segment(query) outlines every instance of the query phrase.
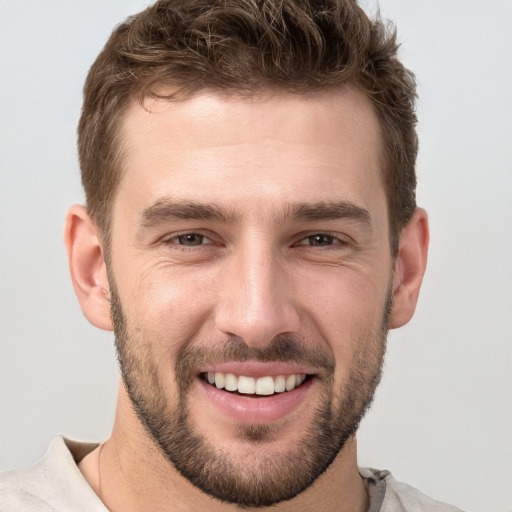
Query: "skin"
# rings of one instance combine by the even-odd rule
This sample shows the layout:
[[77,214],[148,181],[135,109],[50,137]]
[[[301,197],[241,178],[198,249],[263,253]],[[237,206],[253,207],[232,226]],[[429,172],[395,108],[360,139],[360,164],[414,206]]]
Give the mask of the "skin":
[[[161,385],[171,405],[176,395],[174,364],[181,348],[207,342],[217,345],[234,335],[250,347],[263,349],[277,336],[292,333],[335,360],[332,387],[339,390],[345,383],[362,333],[380,328],[388,292],[394,300],[387,327],[396,328],[406,323],[413,315],[426,263],[428,228],[426,213],[419,208],[401,235],[398,257],[394,261],[390,254],[387,205],[381,170],[381,139],[378,121],[369,101],[360,93],[348,87],[306,96],[265,92],[253,98],[219,97],[206,92],[181,102],[149,101],[143,107],[134,102],[123,125],[123,176],[112,207],[111,271],[130,331],[152,342],[149,349]],[[79,466],[86,479],[111,510],[230,510],[236,507],[207,496],[189,483],[167,462],[142,426],[121,383],[114,429],[98,460],[98,449],[86,457]],[[74,286],[85,315],[94,326],[112,331],[107,273],[100,233],[83,207],[73,206],[68,213],[65,236]],[[367,493],[358,472],[355,436],[351,436],[327,472],[320,476],[313,485],[293,499],[279,504],[272,510],[365,511]],[[213,405],[195,381],[190,390],[190,419],[196,429],[207,434],[211,442],[250,464],[259,459],[262,447],[237,439],[236,424]],[[264,447],[286,455],[315,420],[313,412],[321,399],[322,382],[317,378],[308,389],[307,399],[274,423],[280,435]],[[154,205],[187,202],[215,205],[232,216],[202,220],[169,218],[162,222],[143,222],[144,214]],[[368,214],[366,219],[350,217],[297,220],[285,214],[293,204],[327,203],[354,205]],[[183,233],[199,233],[202,244],[187,247],[180,244]],[[316,234],[329,235],[314,246]],[[101,490],[98,469],[101,464]]]

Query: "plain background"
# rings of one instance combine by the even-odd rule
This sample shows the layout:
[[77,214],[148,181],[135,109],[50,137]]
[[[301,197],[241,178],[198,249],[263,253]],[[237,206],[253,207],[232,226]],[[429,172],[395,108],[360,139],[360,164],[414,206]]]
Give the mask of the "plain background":
[[[427,494],[470,511],[512,512],[512,111],[512,2],[508,0],[381,0],[381,14],[397,23],[403,61],[416,72],[420,97],[418,108],[420,141],[418,202],[430,212],[432,241],[428,269],[415,318],[407,327],[391,334],[384,378],[372,409],[364,421],[359,436],[360,464],[391,469],[397,479],[413,484]],[[111,334],[98,331],[83,318],[70,283],[62,237],[63,218],[69,204],[82,201],[75,146],[75,130],[81,103],[81,89],[87,70],[115,24],[145,6],[146,1],[37,0],[0,0],[0,470],[26,465],[41,457],[54,434],[61,433],[80,440],[103,440],[112,426],[117,382],[117,369]],[[362,5],[374,11],[375,1],[367,0]]]

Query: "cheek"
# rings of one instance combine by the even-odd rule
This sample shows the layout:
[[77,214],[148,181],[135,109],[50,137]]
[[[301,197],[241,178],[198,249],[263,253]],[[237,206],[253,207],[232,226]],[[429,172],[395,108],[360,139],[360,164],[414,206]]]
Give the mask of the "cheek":
[[123,305],[127,319],[129,330],[137,332],[143,331],[152,338],[154,344],[159,353],[166,351],[174,352],[204,329],[212,303],[212,280],[207,272],[187,272],[165,264],[154,264],[142,269],[129,283],[125,283]]
[[381,277],[387,273],[364,274],[345,268],[332,272],[329,279],[318,280],[315,288],[311,282],[303,287],[303,296],[307,298],[307,312],[304,316],[309,324],[307,328],[308,332],[314,332],[313,336],[319,337],[325,348],[333,354],[336,362],[336,386],[340,385],[347,380],[348,374],[355,364],[355,359],[360,356],[363,345],[369,349],[376,343],[382,343],[382,329],[389,282]]
[[318,327],[327,329],[331,332],[341,334],[353,329],[359,330],[366,325],[374,325],[376,318],[380,319],[388,288],[388,275],[384,270],[366,271],[359,269],[344,267],[339,267],[309,275],[305,273],[297,279],[299,292],[303,299],[304,308],[317,319]]

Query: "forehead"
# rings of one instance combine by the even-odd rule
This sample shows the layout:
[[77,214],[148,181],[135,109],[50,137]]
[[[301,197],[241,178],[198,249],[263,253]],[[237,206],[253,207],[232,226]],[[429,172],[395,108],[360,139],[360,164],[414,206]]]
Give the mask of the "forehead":
[[361,93],[349,87],[307,95],[267,91],[252,97],[226,96],[204,93],[179,101],[147,99],[142,106],[136,102],[132,104],[122,125],[122,174],[117,197],[129,199],[130,208],[142,210],[164,197],[183,198],[206,203],[224,203],[228,206],[245,209],[280,204],[287,198],[292,202],[314,202],[336,200],[341,196],[357,203],[357,196],[366,197],[383,188],[381,174],[382,146],[378,121],[370,101]]

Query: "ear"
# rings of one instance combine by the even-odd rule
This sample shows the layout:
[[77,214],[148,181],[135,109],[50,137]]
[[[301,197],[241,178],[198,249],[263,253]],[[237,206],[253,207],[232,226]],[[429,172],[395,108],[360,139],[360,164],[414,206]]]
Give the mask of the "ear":
[[428,218],[425,210],[418,208],[409,223],[402,231],[399,244],[398,256],[395,265],[393,277],[393,303],[389,323],[389,329],[401,327],[411,320],[415,310],[420,288],[426,267],[429,238]]
[[91,219],[86,208],[75,204],[70,208],[66,217],[64,239],[67,251],[70,271],[74,289],[84,315],[90,323],[101,329],[111,331],[113,327],[110,313],[109,288],[103,250],[99,235],[98,229]]

